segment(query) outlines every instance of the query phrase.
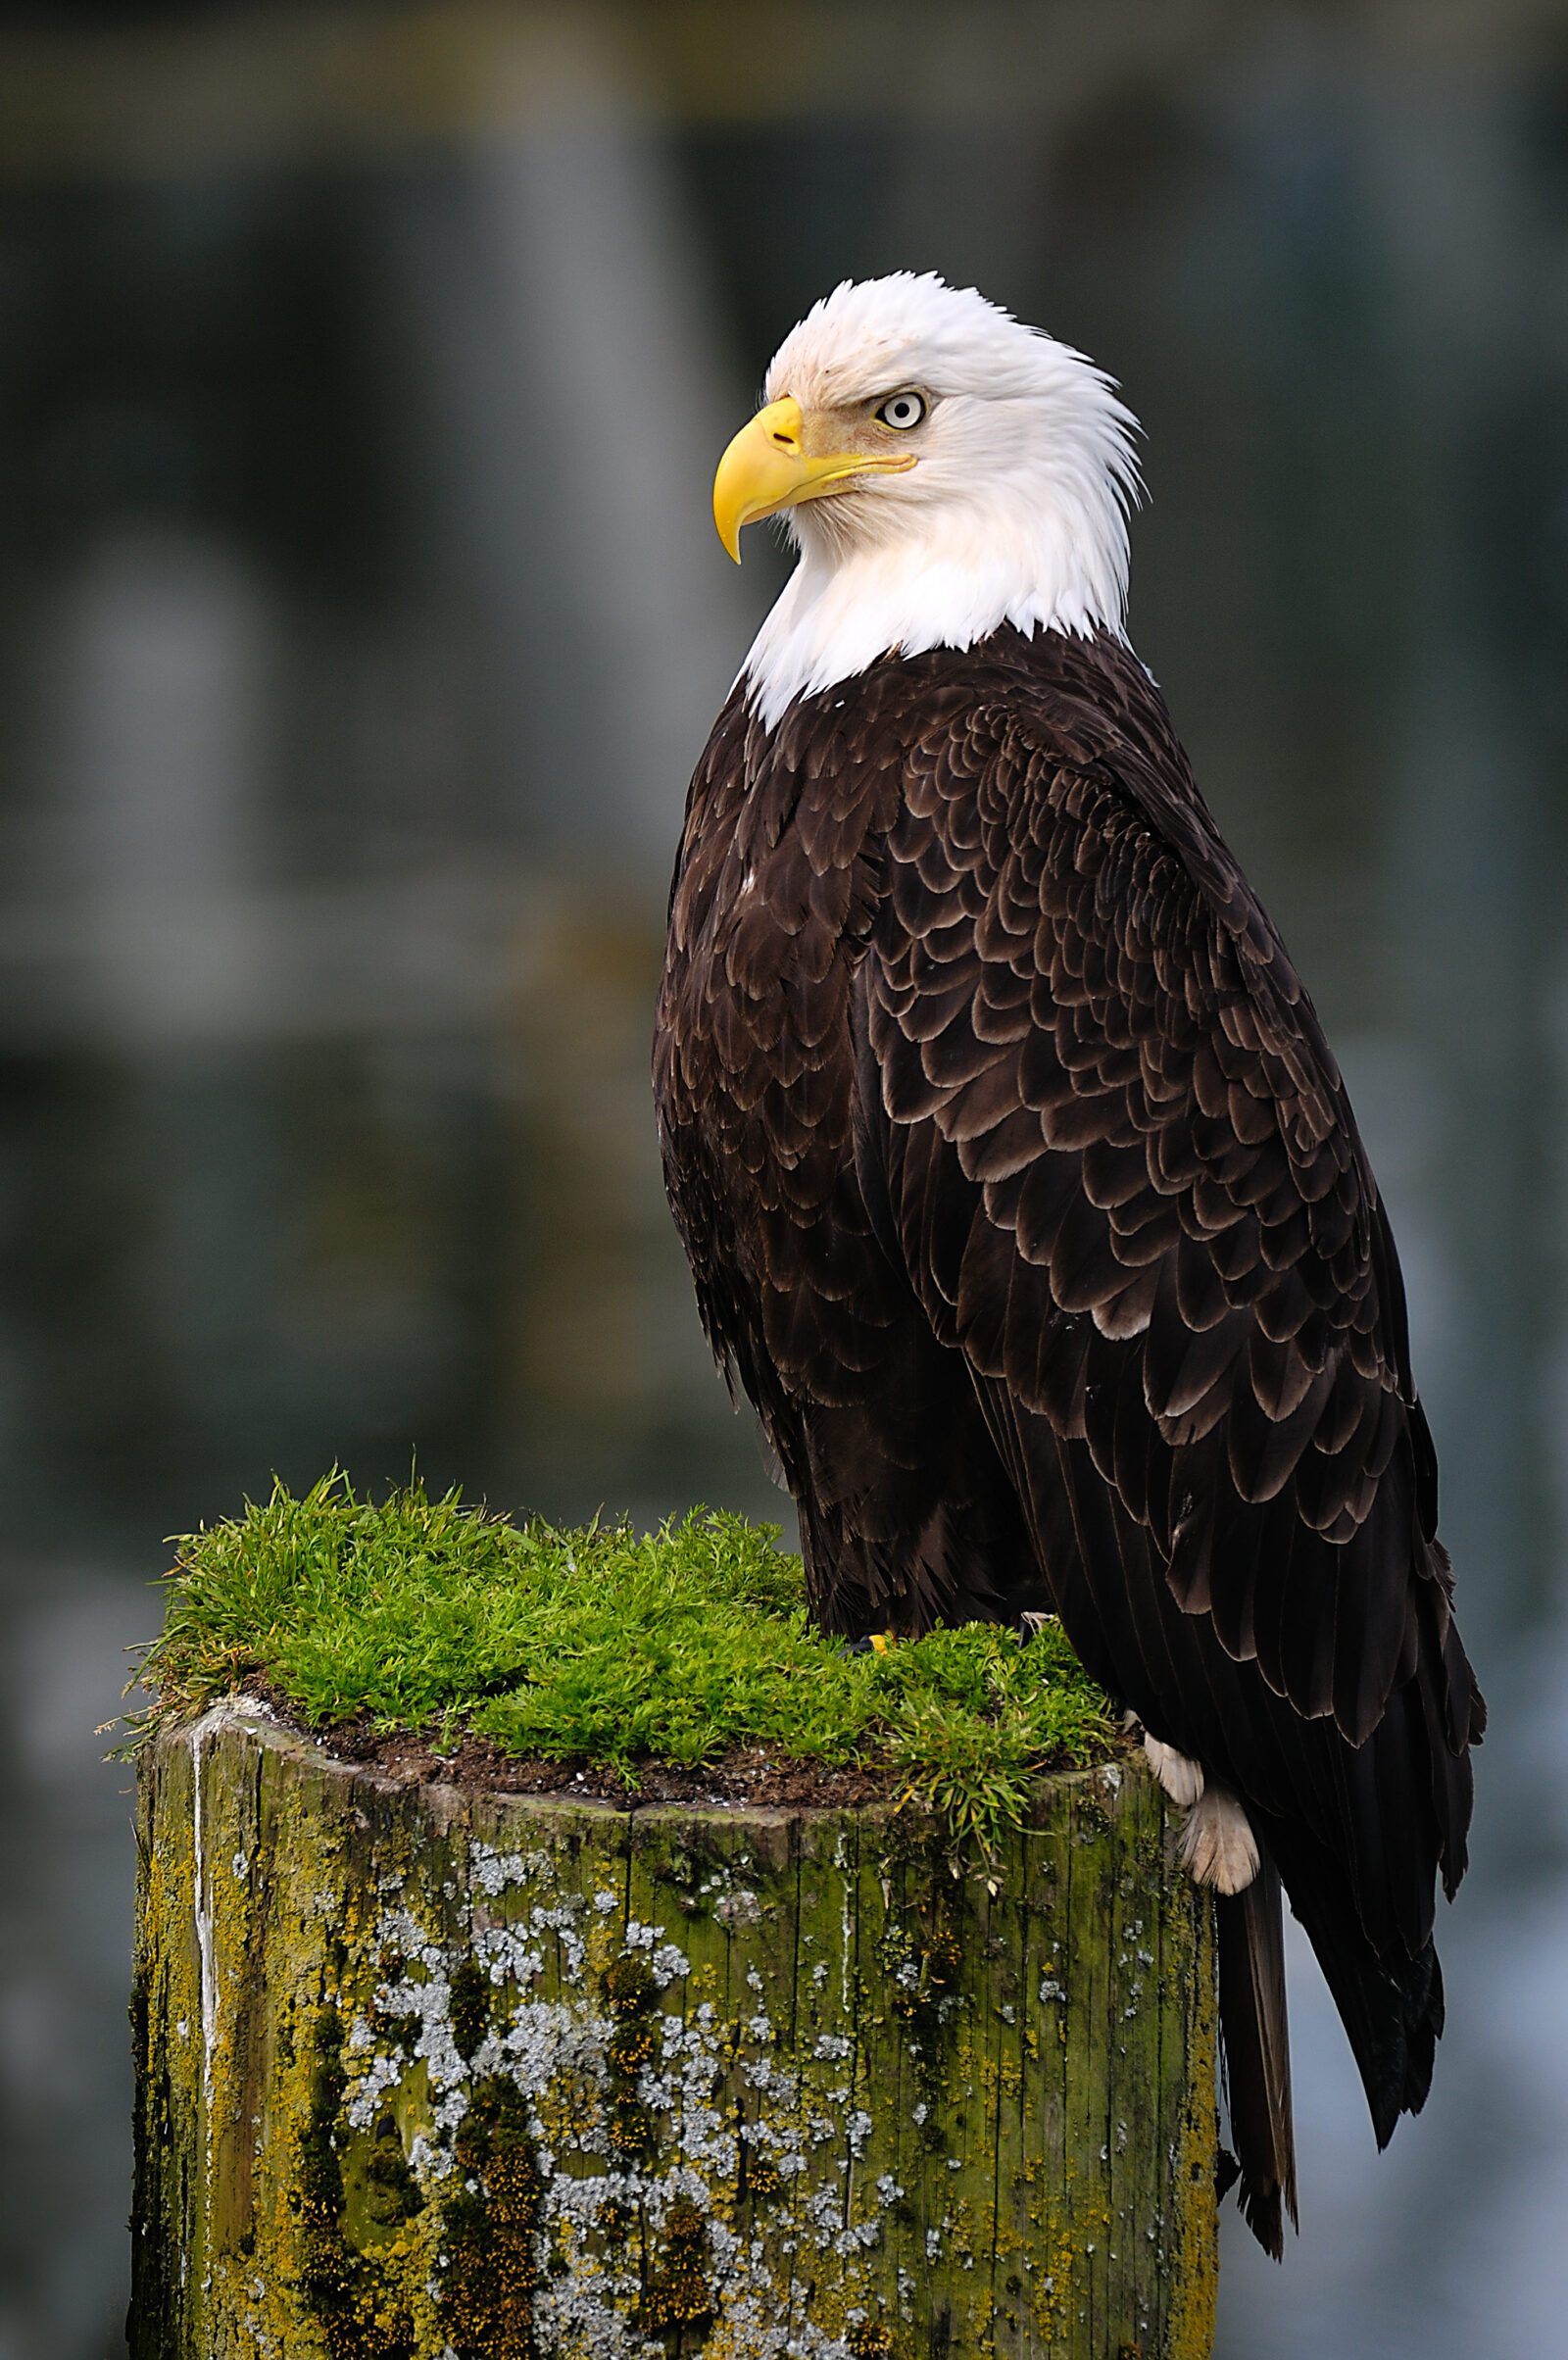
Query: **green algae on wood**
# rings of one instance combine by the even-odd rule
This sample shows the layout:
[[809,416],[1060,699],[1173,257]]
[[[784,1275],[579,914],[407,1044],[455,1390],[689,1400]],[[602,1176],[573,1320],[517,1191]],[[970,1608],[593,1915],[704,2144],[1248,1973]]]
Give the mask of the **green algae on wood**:
[[951,1833],[935,1819],[887,1807],[792,1811],[598,1803],[397,1782],[344,1763],[239,1698],[150,1737],[140,1755],[136,1984],[137,2152],[131,2352],[142,2360],[1200,2360],[1210,2347],[1215,2266],[1213,1959],[1209,1909],[1168,1860],[1163,1797],[1136,1762],[1113,1762],[1040,1784],[1025,1826],[1003,1828],[981,1873],[955,1875]]

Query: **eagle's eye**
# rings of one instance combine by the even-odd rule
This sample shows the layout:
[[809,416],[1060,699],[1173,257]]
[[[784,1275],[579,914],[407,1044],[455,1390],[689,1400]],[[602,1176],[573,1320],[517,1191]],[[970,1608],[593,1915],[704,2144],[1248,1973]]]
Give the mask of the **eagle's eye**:
[[920,424],[927,414],[926,400],[915,390],[904,390],[888,397],[875,412],[876,419],[895,430],[908,430]]

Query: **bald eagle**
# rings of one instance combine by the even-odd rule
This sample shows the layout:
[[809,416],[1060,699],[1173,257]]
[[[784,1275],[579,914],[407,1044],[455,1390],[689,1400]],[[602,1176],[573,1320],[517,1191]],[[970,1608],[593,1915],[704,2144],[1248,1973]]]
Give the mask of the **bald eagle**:
[[1054,1611],[1091,1673],[1137,1717],[1152,1768],[1186,1815],[1182,1856],[1217,1898],[1226,2079],[1245,2216],[1272,2254],[1297,2211],[1281,1926],[1281,1885],[1314,1946],[1356,2057],[1379,2145],[1426,2098],[1444,2011],[1433,1904],[1462,1877],[1483,1702],[1453,1621],[1432,1442],[1411,1375],[1402,1284],[1391,1232],[1339,1071],[1302,982],[1200,799],[1159,692],[1123,631],[1134,419],[1085,357],[933,275],[840,285],[789,334],[768,371],[765,405],[722,455],[713,513],[731,555],[746,522],[782,513],[800,562],[756,640],[695,771],[675,868],[654,1055],[663,1173],[712,1350],[753,1404],[798,1507],[809,1599],[823,1627],[853,1636]]

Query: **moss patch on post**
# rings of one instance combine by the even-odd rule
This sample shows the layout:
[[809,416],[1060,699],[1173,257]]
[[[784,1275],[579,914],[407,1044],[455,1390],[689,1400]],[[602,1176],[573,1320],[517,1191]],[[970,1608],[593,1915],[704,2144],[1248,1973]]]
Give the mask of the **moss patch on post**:
[[[656,1534],[510,1523],[414,1487],[368,1503],[337,1477],[180,1542],[164,1633],[142,1666],[154,1699],[135,1729],[141,1819],[136,1968],[137,2164],[131,2349],[139,2360],[927,2360],[1203,2359],[1210,2341],[1214,2269],[1214,2019],[1211,1911],[1168,1857],[1166,1805],[1053,1624],[1030,1642],[979,1625],[851,1656],[809,1627],[800,1566],[768,1529],[701,1510]],[[789,1800],[759,1808],[757,1765]]]
[[416,1484],[372,1503],[335,1475],[298,1499],[279,1486],[267,1503],[179,1541],[163,1634],[147,1652],[140,1678],[155,1696],[137,1734],[193,1714],[249,1682],[307,1730],[415,1734],[446,1757],[477,1739],[498,1756],[606,1769],[624,1792],[636,1792],[653,1765],[701,1770],[722,1791],[725,1765],[741,1748],[871,1779],[877,1792],[937,1813],[959,1843],[988,1842],[1026,1814],[1031,1784],[1043,1771],[1103,1761],[1116,1749],[1106,1704],[1050,1620],[1027,1645],[998,1625],[940,1631],[882,1652],[850,1654],[809,1626],[800,1560],[777,1549],[778,1529],[701,1509],[650,1536],[613,1523],[564,1532],[536,1520],[514,1525],[450,1496],[432,1500]]

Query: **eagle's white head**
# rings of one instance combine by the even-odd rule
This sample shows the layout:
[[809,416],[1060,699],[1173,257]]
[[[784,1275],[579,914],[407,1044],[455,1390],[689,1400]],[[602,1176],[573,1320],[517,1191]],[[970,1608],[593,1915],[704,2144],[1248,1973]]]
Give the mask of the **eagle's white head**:
[[1132,418],[1107,377],[1076,351],[1021,323],[971,289],[955,289],[933,274],[905,273],[837,287],[786,338],[767,372],[765,406],[725,451],[714,485],[715,523],[733,557],[745,523],[782,512],[801,561],[755,642],[744,668],[760,714],[772,727],[795,697],[832,686],[888,653],[969,646],[1004,623],[1080,633],[1123,630],[1128,562],[1126,513],[1139,488]]

